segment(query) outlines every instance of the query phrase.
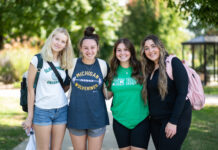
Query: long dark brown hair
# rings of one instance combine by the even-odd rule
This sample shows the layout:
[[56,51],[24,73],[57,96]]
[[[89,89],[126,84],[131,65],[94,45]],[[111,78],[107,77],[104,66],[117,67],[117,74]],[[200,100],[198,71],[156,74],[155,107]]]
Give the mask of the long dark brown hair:
[[168,54],[164,46],[157,36],[153,35],[148,35],[150,36],[145,37],[141,44],[141,55],[142,71],[144,79],[143,82],[143,86],[142,95],[145,101],[147,98],[147,79],[149,75],[150,74],[151,74],[155,67],[155,66],[154,62],[148,59],[145,54],[144,49],[145,42],[148,40],[152,40],[154,43],[158,48],[160,52],[159,62],[159,69],[158,86],[159,92],[161,96],[162,100],[164,99],[168,91],[167,90],[167,78],[165,62],[165,58]]
[[130,61],[130,66],[131,66],[133,70],[131,76],[132,77],[137,80],[138,83],[141,84],[142,84],[143,80],[143,77],[141,71],[141,65],[140,61],[137,60],[136,55],[135,49],[133,44],[126,38],[121,38],[123,39],[119,39],[115,44],[113,50],[113,56],[110,62],[110,72],[108,76],[108,86],[110,89],[112,82],[112,81],[117,74],[117,70],[119,65],[120,65],[120,61],[117,59],[116,55],[116,51],[119,44],[122,43],[124,44],[130,53],[131,54]]

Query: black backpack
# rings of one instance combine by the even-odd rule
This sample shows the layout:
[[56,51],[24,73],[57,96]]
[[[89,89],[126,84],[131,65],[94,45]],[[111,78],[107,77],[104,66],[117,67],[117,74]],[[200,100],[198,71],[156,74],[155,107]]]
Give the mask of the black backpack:
[[[22,79],[20,93],[20,105],[21,105],[24,112],[28,112],[28,95],[27,80],[27,72],[25,72],[23,77]],[[40,72],[41,69],[43,65],[43,58],[42,60],[41,54],[37,54],[34,56],[37,56],[38,62],[37,67],[37,71],[34,83],[34,88],[36,91],[36,88]]]

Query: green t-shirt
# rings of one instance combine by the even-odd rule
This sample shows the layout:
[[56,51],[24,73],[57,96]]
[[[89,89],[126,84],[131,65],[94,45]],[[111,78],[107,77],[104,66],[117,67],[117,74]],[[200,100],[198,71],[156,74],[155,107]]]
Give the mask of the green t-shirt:
[[119,66],[117,70],[117,76],[113,79],[111,87],[111,91],[113,92],[113,100],[111,109],[114,119],[126,127],[130,129],[132,129],[136,126],[147,117],[149,113],[148,106],[149,105],[145,104],[143,99],[142,98],[141,91],[143,87],[142,85],[138,84],[136,80],[135,79],[131,77],[132,72],[132,68],[131,67],[127,68],[122,68],[124,67]]

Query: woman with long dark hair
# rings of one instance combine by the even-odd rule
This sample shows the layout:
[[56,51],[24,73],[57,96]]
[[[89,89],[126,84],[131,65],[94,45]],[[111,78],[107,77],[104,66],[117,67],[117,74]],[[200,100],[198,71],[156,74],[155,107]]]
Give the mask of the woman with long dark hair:
[[150,133],[149,134],[148,110],[148,106],[146,102],[142,98],[141,92],[142,88],[142,82],[143,80],[141,70],[141,66],[140,61],[137,60],[136,55],[135,49],[132,43],[128,39],[124,38],[118,40],[115,44],[113,51],[113,56],[110,63],[111,70],[108,76],[108,87],[112,91],[108,93],[109,97],[113,97],[111,110],[113,115],[113,130],[120,150],[142,150],[147,149]]
[[165,62],[168,55],[167,51],[165,50],[164,46],[157,36],[153,35],[149,35],[143,40],[141,45],[142,69],[144,79],[143,83],[144,87],[142,92],[144,99],[148,98],[150,117],[150,129],[154,144],[157,150],[179,150],[181,147],[188,132],[190,126],[192,109],[191,108],[190,101],[186,99],[188,88],[188,76],[186,71],[181,61],[177,58],[172,58],[172,67],[174,80],[171,80],[168,76],[166,72],[166,64]]

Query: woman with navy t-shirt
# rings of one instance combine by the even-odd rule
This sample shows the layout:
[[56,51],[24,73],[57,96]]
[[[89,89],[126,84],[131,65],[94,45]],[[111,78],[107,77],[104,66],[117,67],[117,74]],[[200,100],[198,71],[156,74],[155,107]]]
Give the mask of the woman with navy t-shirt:
[[100,67],[99,59],[96,58],[97,53],[99,50],[99,39],[97,34],[93,34],[95,28],[91,27],[87,27],[84,33],[84,36],[81,40],[79,44],[80,52],[82,57],[77,59],[74,70],[73,72],[69,70],[70,75],[71,79],[71,86],[70,101],[68,109],[68,120],[67,127],[68,127],[72,143],[75,150],[85,149],[94,150],[100,150],[102,145],[104,134],[106,130],[106,125],[109,125],[109,120],[106,107],[105,100],[103,92],[103,74]]

